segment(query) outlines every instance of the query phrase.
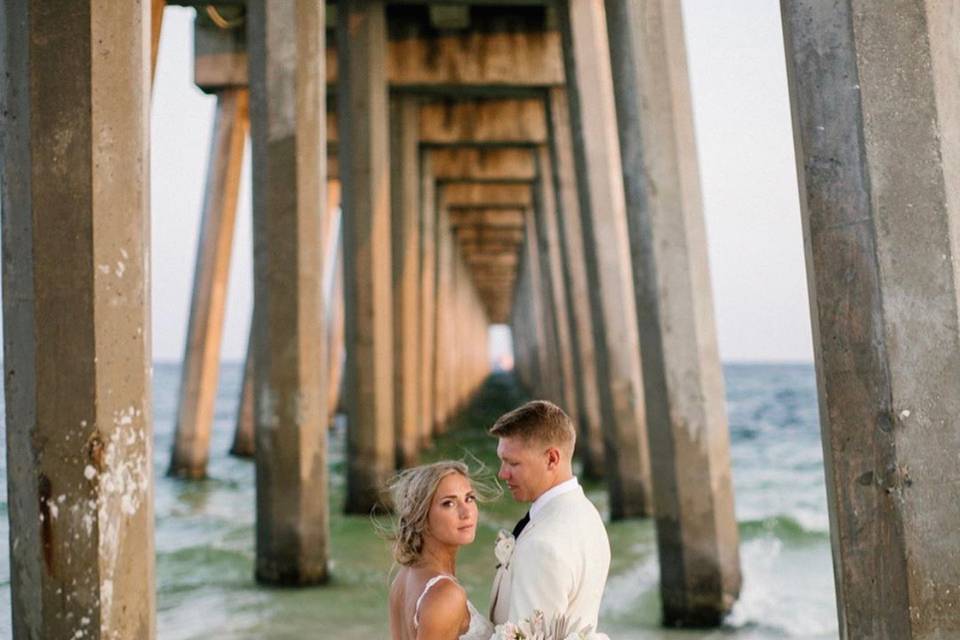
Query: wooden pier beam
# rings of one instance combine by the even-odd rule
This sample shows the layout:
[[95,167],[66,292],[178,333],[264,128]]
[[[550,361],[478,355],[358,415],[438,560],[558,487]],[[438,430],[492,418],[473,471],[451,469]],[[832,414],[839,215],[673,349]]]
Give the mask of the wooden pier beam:
[[419,354],[420,204],[419,155],[417,134],[419,114],[418,98],[408,95],[397,95],[391,98],[390,124],[391,128],[390,152],[391,162],[392,266],[394,363],[393,382],[396,449],[396,464],[399,469],[416,465],[420,441],[419,434]]
[[602,0],[562,0],[559,13],[568,83],[568,95],[589,288],[603,425],[608,430],[605,437],[605,456],[612,519],[652,515],[653,509],[644,402],[625,203],[604,7]]
[[718,626],[737,598],[741,587],[737,525],[734,508],[724,388],[716,337],[707,248],[681,10],[679,4],[648,0],[605,0],[630,236],[653,477],[664,626]]
[[155,626],[149,256],[149,206],[150,4],[145,0],[117,3],[110,0],[53,3],[26,0],[0,3],[0,125],[2,157],[3,326],[8,498],[11,550],[12,633],[14,638],[155,638]]
[[346,512],[368,514],[380,500],[380,493],[395,468],[393,377],[393,354],[389,124],[387,80],[386,76],[387,30],[383,0],[364,2],[349,2],[338,7],[337,49],[340,62],[338,93],[339,150],[344,218],[344,259],[347,361],[345,375],[348,428],[348,460]]
[[881,8],[870,2],[799,0],[782,4],[808,274],[839,620],[840,637],[932,640],[960,635],[960,570],[956,535],[960,514],[960,430],[956,424],[960,409],[960,310],[957,303],[960,260],[960,99],[957,80],[960,56],[956,43],[959,16],[954,3],[896,2]]
[[260,582],[299,586],[328,580],[329,506],[326,460],[326,338],[322,296],[324,206],[326,202],[325,93],[323,57],[325,4],[306,0],[283,3],[251,2],[248,17],[253,168],[254,268],[254,369],[257,500],[256,576]]
[[558,214],[558,229],[565,287],[568,293],[567,300],[576,384],[579,433],[577,443],[579,457],[582,461],[584,477],[601,478],[604,472],[604,441],[596,365],[592,315],[590,305],[584,302],[590,300],[585,261],[585,253],[569,116],[568,99],[565,88],[550,89],[548,101],[551,161]]
[[168,475],[191,478],[205,478],[217,390],[224,314],[242,165],[248,127],[248,94],[246,89],[229,89],[219,93],[207,175],[190,310],[180,386],[176,426]]

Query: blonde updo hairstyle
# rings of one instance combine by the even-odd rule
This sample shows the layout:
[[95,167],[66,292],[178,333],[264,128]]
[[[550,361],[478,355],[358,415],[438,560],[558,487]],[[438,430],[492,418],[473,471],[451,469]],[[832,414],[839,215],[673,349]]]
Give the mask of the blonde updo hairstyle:
[[483,501],[495,498],[501,492],[498,485],[479,479],[479,473],[472,473],[463,461],[445,460],[408,469],[401,472],[390,482],[389,486],[394,512],[393,529],[387,532],[388,537],[393,543],[393,557],[400,566],[411,566],[421,557],[425,535],[428,529],[430,510],[440,482],[449,475],[458,474],[470,481],[478,500]]

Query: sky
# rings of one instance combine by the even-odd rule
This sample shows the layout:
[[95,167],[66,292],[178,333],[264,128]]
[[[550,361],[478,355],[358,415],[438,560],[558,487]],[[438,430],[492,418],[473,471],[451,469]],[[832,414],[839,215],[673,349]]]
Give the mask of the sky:
[[[719,345],[723,361],[812,361],[812,345],[779,4],[768,0],[683,0],[691,81]],[[157,360],[176,360],[182,357],[190,299],[204,183],[215,100],[196,89],[192,81],[192,9],[166,8],[153,101],[151,156],[152,205],[153,351]],[[225,360],[241,360],[245,349],[252,298],[252,267],[249,152],[245,163],[234,243],[222,353]]]

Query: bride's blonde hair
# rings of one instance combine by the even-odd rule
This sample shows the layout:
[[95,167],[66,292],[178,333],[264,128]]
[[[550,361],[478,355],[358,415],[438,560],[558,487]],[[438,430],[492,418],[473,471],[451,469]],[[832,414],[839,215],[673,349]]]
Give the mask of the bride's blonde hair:
[[479,501],[494,499],[500,494],[499,485],[480,478],[483,470],[473,473],[463,461],[446,460],[414,467],[401,472],[388,484],[394,511],[393,528],[386,533],[393,543],[393,555],[396,562],[403,566],[410,566],[418,560],[423,550],[424,536],[432,503],[438,487],[443,478],[458,473],[470,482]]

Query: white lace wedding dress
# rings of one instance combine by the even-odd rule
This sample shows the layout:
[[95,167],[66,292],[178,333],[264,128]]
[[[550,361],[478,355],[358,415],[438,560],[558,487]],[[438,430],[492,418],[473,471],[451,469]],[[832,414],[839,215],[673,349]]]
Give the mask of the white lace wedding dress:
[[[459,637],[459,640],[489,640],[494,632],[494,628],[491,622],[476,609],[468,599],[467,603],[470,619],[469,626],[466,632]],[[440,574],[430,579],[426,584],[416,603],[414,619],[414,627],[418,629],[419,623],[419,611],[421,603],[424,597],[431,588],[440,581],[446,579],[450,580],[459,585],[455,577],[445,574]]]

